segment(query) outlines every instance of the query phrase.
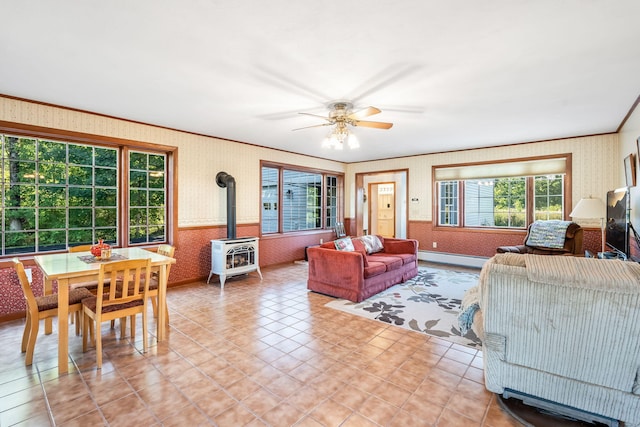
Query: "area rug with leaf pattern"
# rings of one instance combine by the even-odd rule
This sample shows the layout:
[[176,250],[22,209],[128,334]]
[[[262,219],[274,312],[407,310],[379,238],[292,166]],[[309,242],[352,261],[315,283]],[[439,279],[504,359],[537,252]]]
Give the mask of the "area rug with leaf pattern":
[[359,303],[355,303],[344,299],[337,299],[326,304],[328,307],[356,315],[365,317],[441,338],[456,343],[476,348],[481,348],[481,342],[472,330],[462,337],[458,324],[458,316],[462,299],[465,291],[477,284],[479,274],[432,268],[428,267],[419,267],[419,271],[417,276],[405,282],[394,286]]

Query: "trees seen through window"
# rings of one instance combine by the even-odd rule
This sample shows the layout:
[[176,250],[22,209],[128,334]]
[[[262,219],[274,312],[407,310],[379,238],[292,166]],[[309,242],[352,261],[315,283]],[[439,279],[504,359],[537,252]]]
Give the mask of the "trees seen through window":
[[[456,181],[444,181],[438,182],[438,225],[447,226],[487,227],[508,228],[525,228],[530,221],[538,220],[564,219],[564,175],[560,174],[525,177],[491,178]],[[463,199],[463,212],[458,212],[457,207]],[[462,224],[458,223],[460,216],[463,220]],[[530,196],[527,188],[532,188]]]
[[[0,189],[2,203],[1,218],[2,230],[1,255],[8,255],[63,250],[70,246],[94,243],[100,238],[113,245],[124,245],[120,240],[123,230],[129,230],[128,244],[166,241],[167,216],[166,211],[166,177],[167,155],[163,153],[127,151],[127,164],[121,165],[119,161],[123,148],[84,144],[13,135],[0,135],[0,143],[2,183]],[[129,193],[122,194],[118,177],[129,171]],[[119,213],[125,196],[129,198],[128,222],[123,223]]]

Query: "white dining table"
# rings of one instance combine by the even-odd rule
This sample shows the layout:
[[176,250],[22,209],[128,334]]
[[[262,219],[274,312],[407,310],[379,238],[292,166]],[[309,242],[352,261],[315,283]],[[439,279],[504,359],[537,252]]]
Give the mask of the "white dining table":
[[[73,253],[64,253],[37,255],[33,258],[44,274],[44,294],[52,294],[52,281],[58,281],[58,372],[62,374],[68,372],[68,297],[70,285],[87,282],[93,280],[97,280],[99,270],[101,261],[87,262],[81,258],[89,256],[91,252],[77,252]],[[166,337],[167,322],[166,310],[167,267],[177,261],[173,258],[140,248],[122,248],[113,250],[111,254],[117,254],[127,259],[143,259],[150,258],[152,267],[159,273],[158,280],[157,341],[163,341]],[[51,319],[46,319],[45,324],[45,333],[50,334],[52,330]]]

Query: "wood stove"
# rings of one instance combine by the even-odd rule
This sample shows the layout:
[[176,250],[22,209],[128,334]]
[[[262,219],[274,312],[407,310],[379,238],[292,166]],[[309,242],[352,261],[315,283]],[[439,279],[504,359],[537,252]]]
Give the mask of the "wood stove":
[[227,277],[243,274],[246,274],[250,272],[257,271],[262,281],[262,275],[259,267],[258,244],[258,237],[245,237],[243,238],[225,239],[211,240],[211,251],[212,267],[207,282],[208,284],[213,273],[220,276],[221,291],[223,288]]
[[213,274],[219,274],[222,291],[227,277],[257,271],[262,281],[262,275],[259,268],[258,245],[258,237],[236,237],[236,186],[235,179],[230,175],[222,171],[216,175],[216,182],[219,187],[226,188],[227,202],[227,239],[211,240],[211,261],[212,265],[207,284]]

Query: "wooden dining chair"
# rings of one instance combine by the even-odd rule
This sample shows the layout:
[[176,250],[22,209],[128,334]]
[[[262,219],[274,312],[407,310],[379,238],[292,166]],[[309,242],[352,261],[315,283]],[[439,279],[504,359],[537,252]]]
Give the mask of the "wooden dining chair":
[[[79,283],[71,285],[71,288],[84,287],[95,293],[97,286],[97,281],[88,281],[90,282]],[[92,245],[78,245],[76,246],[71,246],[67,249],[69,253],[88,252],[91,250]]]
[[[151,265],[151,259],[133,259],[104,263],[100,265],[98,276],[98,286],[96,295],[82,301],[84,317],[83,328],[83,351],[87,350],[89,338],[96,348],[98,369],[102,368],[102,342],[100,328],[102,322],[129,317],[131,326],[131,339],[135,338],[135,320],[137,314],[142,313],[143,339],[143,351],[147,352],[148,340],[147,315],[148,301],[148,289],[150,281]],[[121,320],[121,338],[124,338],[126,322]],[[123,286],[110,286],[106,292],[107,280],[111,283],[121,283]],[[95,335],[91,333],[93,324],[95,324]]]
[[[157,317],[158,303],[158,297],[159,275],[158,271],[151,274],[151,281],[149,285],[149,294],[152,299],[152,304],[155,318]],[[160,245],[157,250],[157,253],[168,257],[173,258],[175,251],[175,247],[168,245]],[[169,315],[167,306],[165,306],[165,317],[167,324],[169,321]],[[167,264],[166,271],[167,281],[171,268],[171,264]]]
[[[152,272],[150,281],[149,286],[149,290],[148,294],[151,299],[152,307],[153,307],[154,317],[157,317],[158,301],[159,272]],[[175,251],[175,247],[168,245],[160,245],[157,249],[157,253],[165,256],[173,258]],[[169,323],[169,316],[168,309],[165,305],[165,313],[166,323]],[[168,278],[170,272],[171,264],[167,265],[167,270],[166,274]],[[118,283],[118,288],[122,285]]]
[[[87,281],[88,282],[77,283],[70,285],[70,289],[74,289],[77,288],[82,287],[87,289],[94,294],[97,292],[97,280]],[[86,245],[82,245],[70,246],[67,251],[70,253],[89,252],[92,246],[90,243]],[[74,317],[70,315],[70,322],[74,324]],[[114,321],[112,321],[111,326],[113,329],[114,325]]]
[[[22,262],[14,257],[13,264],[23,291],[27,306],[26,313],[26,321],[22,339],[21,352],[26,352],[25,365],[28,366],[32,364],[34,351],[39,328],[40,320],[48,318],[56,317],[58,313],[58,294],[52,294],[36,297],[33,292]],[[81,302],[83,298],[88,298],[92,296],[91,292],[84,288],[78,288],[69,291],[69,312],[78,314],[82,311],[82,306]],[[76,336],[79,332],[80,320],[78,316],[76,323]]]

